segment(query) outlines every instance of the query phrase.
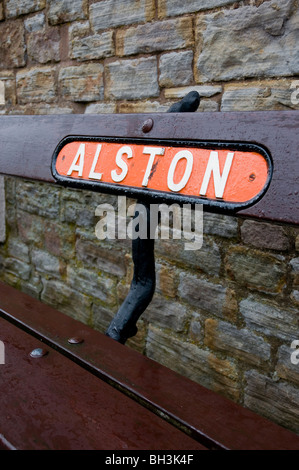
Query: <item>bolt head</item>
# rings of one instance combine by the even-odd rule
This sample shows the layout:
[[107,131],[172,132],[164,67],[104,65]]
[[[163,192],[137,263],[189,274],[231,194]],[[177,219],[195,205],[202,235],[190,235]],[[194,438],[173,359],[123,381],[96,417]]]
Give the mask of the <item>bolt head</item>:
[[82,338],[78,337],[71,337],[73,338],[69,338],[68,341],[69,344],[80,344],[84,342],[84,340]]
[[49,353],[48,352],[46,349],[40,348],[36,348],[30,352],[30,357],[35,358],[40,358],[45,356]]
[[154,123],[153,119],[150,118],[148,119],[143,123],[142,130],[145,134],[146,133],[150,132],[153,127]]

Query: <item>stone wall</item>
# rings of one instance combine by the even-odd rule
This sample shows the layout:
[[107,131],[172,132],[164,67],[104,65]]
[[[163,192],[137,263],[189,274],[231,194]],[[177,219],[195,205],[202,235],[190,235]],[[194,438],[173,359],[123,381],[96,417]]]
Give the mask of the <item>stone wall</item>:
[[[0,114],[130,113],[166,111],[170,105],[191,90],[198,90],[202,98],[198,112],[298,109],[299,39],[298,0],[187,0],[0,0]],[[208,387],[299,433],[299,365],[291,363],[291,342],[299,340],[298,323],[299,289],[299,228],[215,215],[204,213],[204,242],[201,250],[194,252],[183,251],[181,240],[160,240],[156,243],[157,289],[153,301],[139,322],[139,333],[128,345]],[[1,279],[103,332],[128,292],[132,272],[130,240],[100,241],[95,237],[95,207],[104,201],[117,206],[117,197],[61,188],[6,177],[6,240],[0,244]]]

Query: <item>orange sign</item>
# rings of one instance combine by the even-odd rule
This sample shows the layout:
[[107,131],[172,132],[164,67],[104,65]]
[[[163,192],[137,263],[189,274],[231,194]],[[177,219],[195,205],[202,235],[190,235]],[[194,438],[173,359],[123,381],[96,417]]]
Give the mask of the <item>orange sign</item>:
[[67,138],[58,147],[55,153],[53,163],[53,174],[58,180],[62,180],[66,183],[89,183],[98,186],[99,190],[107,188],[142,190],[141,195],[148,191],[164,193],[165,195],[182,196],[201,199],[242,205],[256,199],[264,192],[269,181],[271,160],[259,146],[251,145],[247,150],[241,145],[215,144],[215,146],[191,142],[181,146],[173,145],[167,141],[158,144],[148,141],[144,143],[128,143],[128,141],[116,141],[78,138]]

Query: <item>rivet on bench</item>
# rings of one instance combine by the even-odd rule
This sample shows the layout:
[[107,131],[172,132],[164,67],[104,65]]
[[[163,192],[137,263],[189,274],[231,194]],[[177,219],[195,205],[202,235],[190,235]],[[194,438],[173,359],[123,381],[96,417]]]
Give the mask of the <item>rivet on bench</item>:
[[40,358],[46,356],[48,353],[48,351],[42,348],[37,348],[33,350],[32,350],[30,354],[30,357],[35,358]]
[[84,342],[84,340],[82,338],[78,337],[73,337],[68,339],[68,343],[73,344],[80,344]]

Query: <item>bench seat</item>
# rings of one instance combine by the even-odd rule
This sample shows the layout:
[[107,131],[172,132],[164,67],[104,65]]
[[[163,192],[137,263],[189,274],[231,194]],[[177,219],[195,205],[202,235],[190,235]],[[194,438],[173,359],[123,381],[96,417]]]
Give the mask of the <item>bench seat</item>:
[[[0,424],[0,448],[68,450],[80,449],[147,450],[264,449],[299,449],[299,436],[178,374],[43,303],[5,284],[0,282],[0,323],[1,339],[5,345],[6,365],[1,367],[0,384],[1,395],[0,410],[2,418]],[[29,353],[36,348],[46,349],[48,354],[40,358],[31,358]],[[78,337],[85,341],[78,344],[69,344],[68,339]]]

